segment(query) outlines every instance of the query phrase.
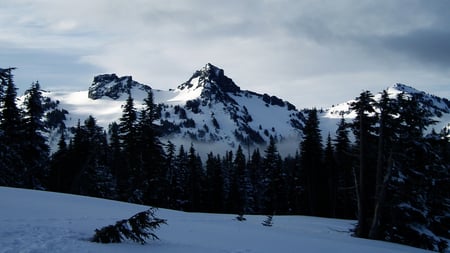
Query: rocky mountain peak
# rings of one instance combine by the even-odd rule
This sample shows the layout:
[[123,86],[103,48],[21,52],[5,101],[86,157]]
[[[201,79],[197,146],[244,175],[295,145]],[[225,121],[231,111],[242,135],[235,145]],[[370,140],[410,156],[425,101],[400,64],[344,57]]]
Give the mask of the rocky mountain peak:
[[219,90],[223,92],[232,92],[232,93],[240,91],[240,87],[235,84],[232,79],[226,76],[223,69],[217,67],[210,63],[207,63],[202,69],[195,71],[191,78],[186,82],[177,87],[181,90],[188,89],[192,89],[203,88],[211,90]]
[[115,100],[119,98],[124,94],[130,94],[131,90],[135,88],[148,92],[151,92],[151,87],[140,83],[133,80],[131,76],[125,76],[119,77],[115,74],[104,74],[95,76],[92,84],[89,88],[88,93],[88,97],[94,100],[99,99],[105,96],[111,98]]

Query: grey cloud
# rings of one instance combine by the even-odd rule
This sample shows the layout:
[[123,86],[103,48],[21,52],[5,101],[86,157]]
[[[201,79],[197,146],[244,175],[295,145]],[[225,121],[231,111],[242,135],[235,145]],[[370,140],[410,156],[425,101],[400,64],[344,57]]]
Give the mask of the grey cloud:
[[392,36],[385,38],[381,38],[382,45],[391,50],[405,55],[409,58],[427,64],[431,64],[449,69],[450,67],[450,31],[434,30],[417,30],[404,35]]
[[[0,58],[23,69],[20,65],[41,70],[17,72],[17,77],[23,73],[38,79],[52,75],[48,80],[62,79],[77,85],[89,85],[90,77],[81,82],[75,76],[89,76],[102,72],[114,72],[133,75],[140,81],[161,86],[156,88],[172,88],[184,80],[190,73],[209,61],[221,67],[244,88],[270,93],[279,91],[281,95],[292,96],[292,89],[308,93],[312,82],[319,91],[336,94],[335,90],[347,90],[352,98],[354,87],[381,85],[408,80],[427,80],[419,73],[430,73],[440,80],[448,80],[448,73],[434,66],[450,66],[450,33],[447,27],[450,22],[450,1],[392,0],[338,0],[334,1],[318,0],[238,0],[220,1],[198,0],[181,1],[177,0],[148,0],[127,2],[119,0],[86,0],[68,1],[44,0],[37,2],[30,0],[5,0],[11,6],[6,10],[0,9],[0,21],[0,41],[16,45],[7,59],[4,52],[5,47],[0,48]],[[53,29],[56,24],[74,24],[70,29]],[[11,22],[15,15],[22,16],[21,22]]]

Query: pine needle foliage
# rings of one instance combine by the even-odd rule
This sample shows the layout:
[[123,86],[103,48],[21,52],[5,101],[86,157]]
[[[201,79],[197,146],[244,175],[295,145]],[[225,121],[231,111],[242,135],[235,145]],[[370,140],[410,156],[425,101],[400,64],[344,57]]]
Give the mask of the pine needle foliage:
[[156,210],[155,208],[151,208],[146,211],[138,213],[128,219],[117,221],[115,225],[106,226],[100,229],[95,229],[95,234],[91,240],[92,242],[103,243],[120,243],[126,240],[131,240],[141,244],[145,244],[147,239],[159,240],[158,236],[154,232],[154,230],[158,229],[161,224],[167,224],[165,219],[156,218],[154,214]]

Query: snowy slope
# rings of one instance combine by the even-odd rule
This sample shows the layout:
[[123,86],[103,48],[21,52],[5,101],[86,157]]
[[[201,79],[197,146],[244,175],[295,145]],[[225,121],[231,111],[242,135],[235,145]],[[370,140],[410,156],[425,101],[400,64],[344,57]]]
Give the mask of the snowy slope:
[[273,227],[265,227],[260,224],[266,218],[263,216],[247,216],[247,221],[237,222],[232,215],[189,213],[160,209],[156,213],[157,217],[167,219],[169,225],[165,225],[155,232],[160,237],[161,241],[150,241],[146,246],[129,242],[118,244],[97,244],[88,241],[95,229],[112,224],[121,219],[128,218],[138,212],[144,211],[148,207],[119,202],[64,194],[0,187],[0,253],[33,252],[38,253],[67,252],[81,253],[88,252],[120,252],[203,253],[238,253],[309,252],[353,252],[376,253],[383,252],[394,253],[409,252],[407,253],[429,252],[423,250],[385,242],[365,240],[352,237],[348,231],[353,225],[354,221],[328,219],[299,216],[274,216]]

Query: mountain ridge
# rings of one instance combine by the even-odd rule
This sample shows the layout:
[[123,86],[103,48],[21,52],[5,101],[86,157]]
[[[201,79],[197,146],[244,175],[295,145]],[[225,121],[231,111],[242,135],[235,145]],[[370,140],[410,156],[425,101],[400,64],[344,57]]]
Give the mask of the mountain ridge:
[[[119,119],[122,112],[122,106],[129,95],[135,99],[135,106],[139,111],[149,91],[153,91],[154,100],[158,107],[160,117],[157,123],[161,130],[163,139],[187,145],[193,142],[197,144],[206,144],[206,150],[210,150],[211,143],[223,150],[233,149],[239,145],[256,148],[267,144],[272,137],[280,144],[288,144],[285,150],[297,150],[302,136],[302,129],[305,119],[303,111],[296,108],[293,104],[278,97],[241,89],[232,79],[225,75],[225,70],[208,63],[202,68],[196,71],[184,82],[175,89],[163,90],[152,89],[150,85],[139,83],[130,76],[119,77],[115,74],[104,74],[95,76],[87,92],[69,93],[44,93],[54,100],[60,101],[59,107],[65,109],[69,112],[66,122],[66,126],[75,126],[78,120],[85,120],[90,114],[98,119],[99,124],[105,128],[111,123]],[[388,92],[392,98],[402,92],[418,98],[436,118],[443,118],[437,129],[450,129],[450,103],[448,99],[431,95],[407,85],[398,83],[388,88]],[[342,116],[350,121],[356,115],[348,108],[353,100],[348,101],[325,109],[319,114],[323,137],[328,132],[334,135],[338,122]],[[378,99],[381,95],[377,92],[374,99]]]

